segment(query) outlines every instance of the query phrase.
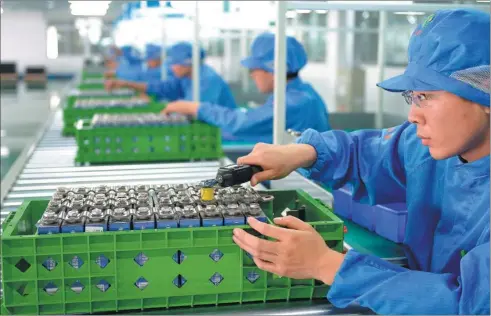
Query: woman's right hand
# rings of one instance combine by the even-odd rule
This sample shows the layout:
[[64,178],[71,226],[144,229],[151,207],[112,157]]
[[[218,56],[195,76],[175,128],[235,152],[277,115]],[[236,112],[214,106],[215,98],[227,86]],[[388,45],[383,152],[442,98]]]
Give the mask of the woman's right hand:
[[253,176],[251,180],[251,186],[267,180],[274,180],[284,178],[292,172],[299,168],[307,168],[314,164],[317,159],[317,153],[314,147],[310,145],[304,144],[274,145],[261,143],[258,143],[249,155],[242,157],[237,160],[237,164],[244,164],[261,166],[264,171],[258,173]]

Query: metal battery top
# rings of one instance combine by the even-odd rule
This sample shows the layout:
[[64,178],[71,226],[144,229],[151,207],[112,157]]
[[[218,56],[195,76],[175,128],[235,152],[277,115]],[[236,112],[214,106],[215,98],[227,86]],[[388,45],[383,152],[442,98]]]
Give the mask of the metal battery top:
[[59,192],[55,192],[52,197],[51,200],[54,201],[61,201],[65,199],[65,195],[64,194]]
[[146,207],[139,207],[136,212],[135,215],[137,219],[141,220],[145,219],[145,220],[150,218],[152,214],[150,208]]
[[158,200],[159,205],[162,206],[172,206],[173,204],[173,202],[171,198],[167,197],[160,197]]
[[82,214],[76,211],[72,210],[73,211],[69,211],[65,217],[65,221],[69,223],[76,223],[80,222],[82,218]]
[[124,199],[128,198],[128,193],[126,192],[117,192],[116,197],[116,199]]
[[180,191],[184,191],[188,189],[188,185],[186,184],[178,184],[174,186],[175,191],[180,192]]
[[115,208],[112,213],[112,218],[115,220],[129,220],[130,215],[129,211],[123,208]]
[[175,215],[175,213],[172,207],[167,206],[165,207],[161,207],[158,212],[158,215],[160,219],[173,219]]
[[60,201],[55,200],[51,200],[48,204],[47,209],[48,211],[52,211],[53,212],[58,213],[62,205]]
[[82,210],[84,203],[83,199],[81,200],[73,200],[71,203],[71,210],[77,211],[80,212]]
[[89,220],[92,222],[100,222],[104,220],[105,218],[105,213],[99,208],[96,208],[92,209],[89,215]]
[[234,194],[224,194],[220,199],[223,204],[229,204],[236,203],[238,200],[238,196]]
[[87,194],[88,190],[88,188],[84,187],[77,187],[79,188],[74,188],[74,190],[73,190],[76,194],[80,194],[84,195]]
[[146,192],[139,192],[137,196],[137,199],[148,199],[149,195],[149,193],[145,191]]
[[41,219],[42,224],[44,224],[49,225],[58,223],[59,217],[59,216],[56,212],[50,211],[45,211]]
[[94,200],[106,199],[104,198],[106,198],[106,195],[102,193],[98,193],[94,196]]
[[157,193],[157,197],[160,198],[170,198],[173,196],[167,191],[160,191]]
[[116,189],[117,192],[128,192],[130,188],[131,187],[124,185],[120,185],[122,186],[118,186]]
[[248,204],[252,203],[256,203],[259,199],[261,197],[257,196],[259,195],[248,193],[241,195],[241,199],[244,203]]
[[56,191],[56,193],[59,193],[64,195],[65,197],[69,191],[70,191],[70,189],[66,187],[58,187]]
[[194,207],[191,205],[188,205],[184,206],[181,212],[183,217],[186,218],[191,218],[196,216],[196,212]]
[[253,203],[249,205],[247,209],[247,213],[253,216],[256,216],[260,214],[262,210],[259,204],[255,203]]
[[225,207],[225,211],[226,215],[233,216],[237,216],[242,214],[238,204],[234,203],[230,204],[229,204]]
[[156,191],[159,192],[164,192],[170,189],[168,188],[171,187],[167,184],[164,184],[162,185],[157,185],[155,188]]
[[117,208],[128,208],[129,206],[129,204],[127,200],[125,199],[121,199],[116,201],[115,206]]
[[95,188],[95,192],[98,194],[104,194],[104,195],[109,192],[110,188],[108,186],[104,185],[101,185]]
[[136,191],[139,193],[146,192],[150,189],[149,188],[147,185],[138,185],[136,188]]
[[204,213],[206,217],[219,217],[220,215],[220,213],[216,205],[207,205],[204,210]]

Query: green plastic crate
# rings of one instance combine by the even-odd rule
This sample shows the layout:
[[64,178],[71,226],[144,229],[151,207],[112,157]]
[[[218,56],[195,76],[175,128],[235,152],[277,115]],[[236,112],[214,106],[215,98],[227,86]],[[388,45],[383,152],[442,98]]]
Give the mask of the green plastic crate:
[[[126,108],[119,108],[83,109],[75,108],[74,104],[77,98],[73,96],[69,98],[67,105],[63,110],[63,119],[64,123],[63,134],[65,136],[74,136],[76,132],[75,124],[82,119],[92,119],[95,114],[119,114],[142,113],[158,113],[164,109],[167,103],[161,103],[150,100],[148,107]],[[101,97],[104,99],[115,99],[115,97]],[[119,97],[125,99],[129,97]]]
[[85,79],[91,79],[102,78],[104,77],[104,73],[102,72],[97,72],[83,71],[82,76],[82,80]]
[[[46,208],[48,201],[31,201],[25,203],[4,222],[2,240],[3,314],[60,314],[89,313],[160,308],[284,300],[324,298],[329,287],[315,280],[296,280],[279,277],[258,269],[250,257],[233,242],[232,238],[234,226],[218,227],[183,228],[156,230],[37,235],[35,224]],[[276,198],[262,205],[263,209],[270,218],[278,216],[287,207],[293,209],[303,204],[307,208],[306,219],[322,236],[328,245],[339,252],[343,249],[343,222],[327,207],[302,191],[266,191]],[[134,284],[141,276],[149,283],[142,291]],[[187,282],[179,289],[172,282],[178,276],[185,278]],[[210,279],[217,272],[224,278],[218,285],[213,284]],[[51,282],[58,290],[50,296],[44,289]],[[149,259],[141,266],[136,263],[135,257],[144,255]],[[101,255],[110,260],[103,269],[99,264]],[[180,265],[172,259],[175,254],[185,256]],[[105,291],[101,291],[101,279],[111,286]],[[221,251],[222,256],[216,262],[210,255]],[[77,293],[71,288],[76,281],[81,283]],[[48,271],[44,264],[47,260],[53,263]],[[79,265],[73,265],[75,255]],[[250,231],[249,226],[239,226]]]
[[82,83],[78,85],[78,89],[81,90],[85,91],[88,90],[99,90],[104,89],[104,84],[100,83],[83,83],[82,81]]
[[187,125],[151,126],[119,127],[102,127],[92,128],[90,120],[79,120],[76,126],[76,139],[78,147],[76,161],[82,163],[106,163],[152,161],[180,161],[208,159],[217,159],[225,156],[222,149],[220,129],[198,121],[194,121]]

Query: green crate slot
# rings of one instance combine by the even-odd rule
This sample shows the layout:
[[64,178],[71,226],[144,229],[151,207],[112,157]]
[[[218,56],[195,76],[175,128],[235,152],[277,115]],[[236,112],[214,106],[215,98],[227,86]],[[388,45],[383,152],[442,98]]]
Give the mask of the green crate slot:
[[188,125],[176,126],[162,126],[108,127],[92,128],[89,120],[80,120],[76,125],[76,137],[78,148],[76,161],[82,163],[106,163],[152,161],[175,161],[199,159],[215,159],[223,157],[220,130],[207,124],[196,121]]
[[[285,277],[281,278],[258,269],[251,258],[232,241],[233,227],[208,227],[116,232],[37,235],[35,225],[46,208],[48,201],[28,201],[21,206],[4,229],[1,244],[4,254],[2,258],[3,291],[4,295],[2,310],[9,314],[46,314],[89,313],[208,305],[302,299],[325,298],[329,287],[315,280],[293,280]],[[318,229],[328,244],[338,247],[343,241],[343,222],[334,215],[328,207],[320,203],[302,191],[266,191],[276,198],[262,206],[269,219],[279,215],[285,207],[295,208],[301,205],[306,205],[306,221]],[[250,231],[249,226],[239,226]],[[25,251],[16,251],[17,247]]]

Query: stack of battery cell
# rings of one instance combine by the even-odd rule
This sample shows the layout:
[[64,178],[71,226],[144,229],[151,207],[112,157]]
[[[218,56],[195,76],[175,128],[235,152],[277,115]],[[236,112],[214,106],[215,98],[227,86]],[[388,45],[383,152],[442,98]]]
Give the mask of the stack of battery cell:
[[149,186],[145,185],[108,187],[102,186],[91,188],[68,188],[60,187],[53,195],[41,218],[36,225],[38,229],[38,234],[93,232],[153,229],[201,227],[244,225],[247,217],[254,217],[263,222],[268,222],[267,218],[261,207],[264,198],[253,189],[239,186],[216,190],[213,199],[204,201],[200,196],[200,184],[180,184],[178,185],[167,185]]
[[92,122],[92,127],[127,127],[146,126],[144,127],[153,126],[173,126],[190,124],[189,119],[185,116],[178,114],[168,114],[170,115],[151,113],[139,113],[137,114],[98,114],[93,117]]
[[102,89],[100,90],[76,90],[72,91],[71,95],[73,96],[80,97],[105,97],[109,96],[128,97],[133,96],[135,95],[135,91],[130,89],[119,89],[111,90],[110,92]]
[[74,108],[81,109],[109,109],[116,108],[129,109],[146,107],[149,105],[148,101],[142,98],[134,97],[135,98],[123,99],[99,99],[95,98],[85,99],[79,99],[75,101]]

